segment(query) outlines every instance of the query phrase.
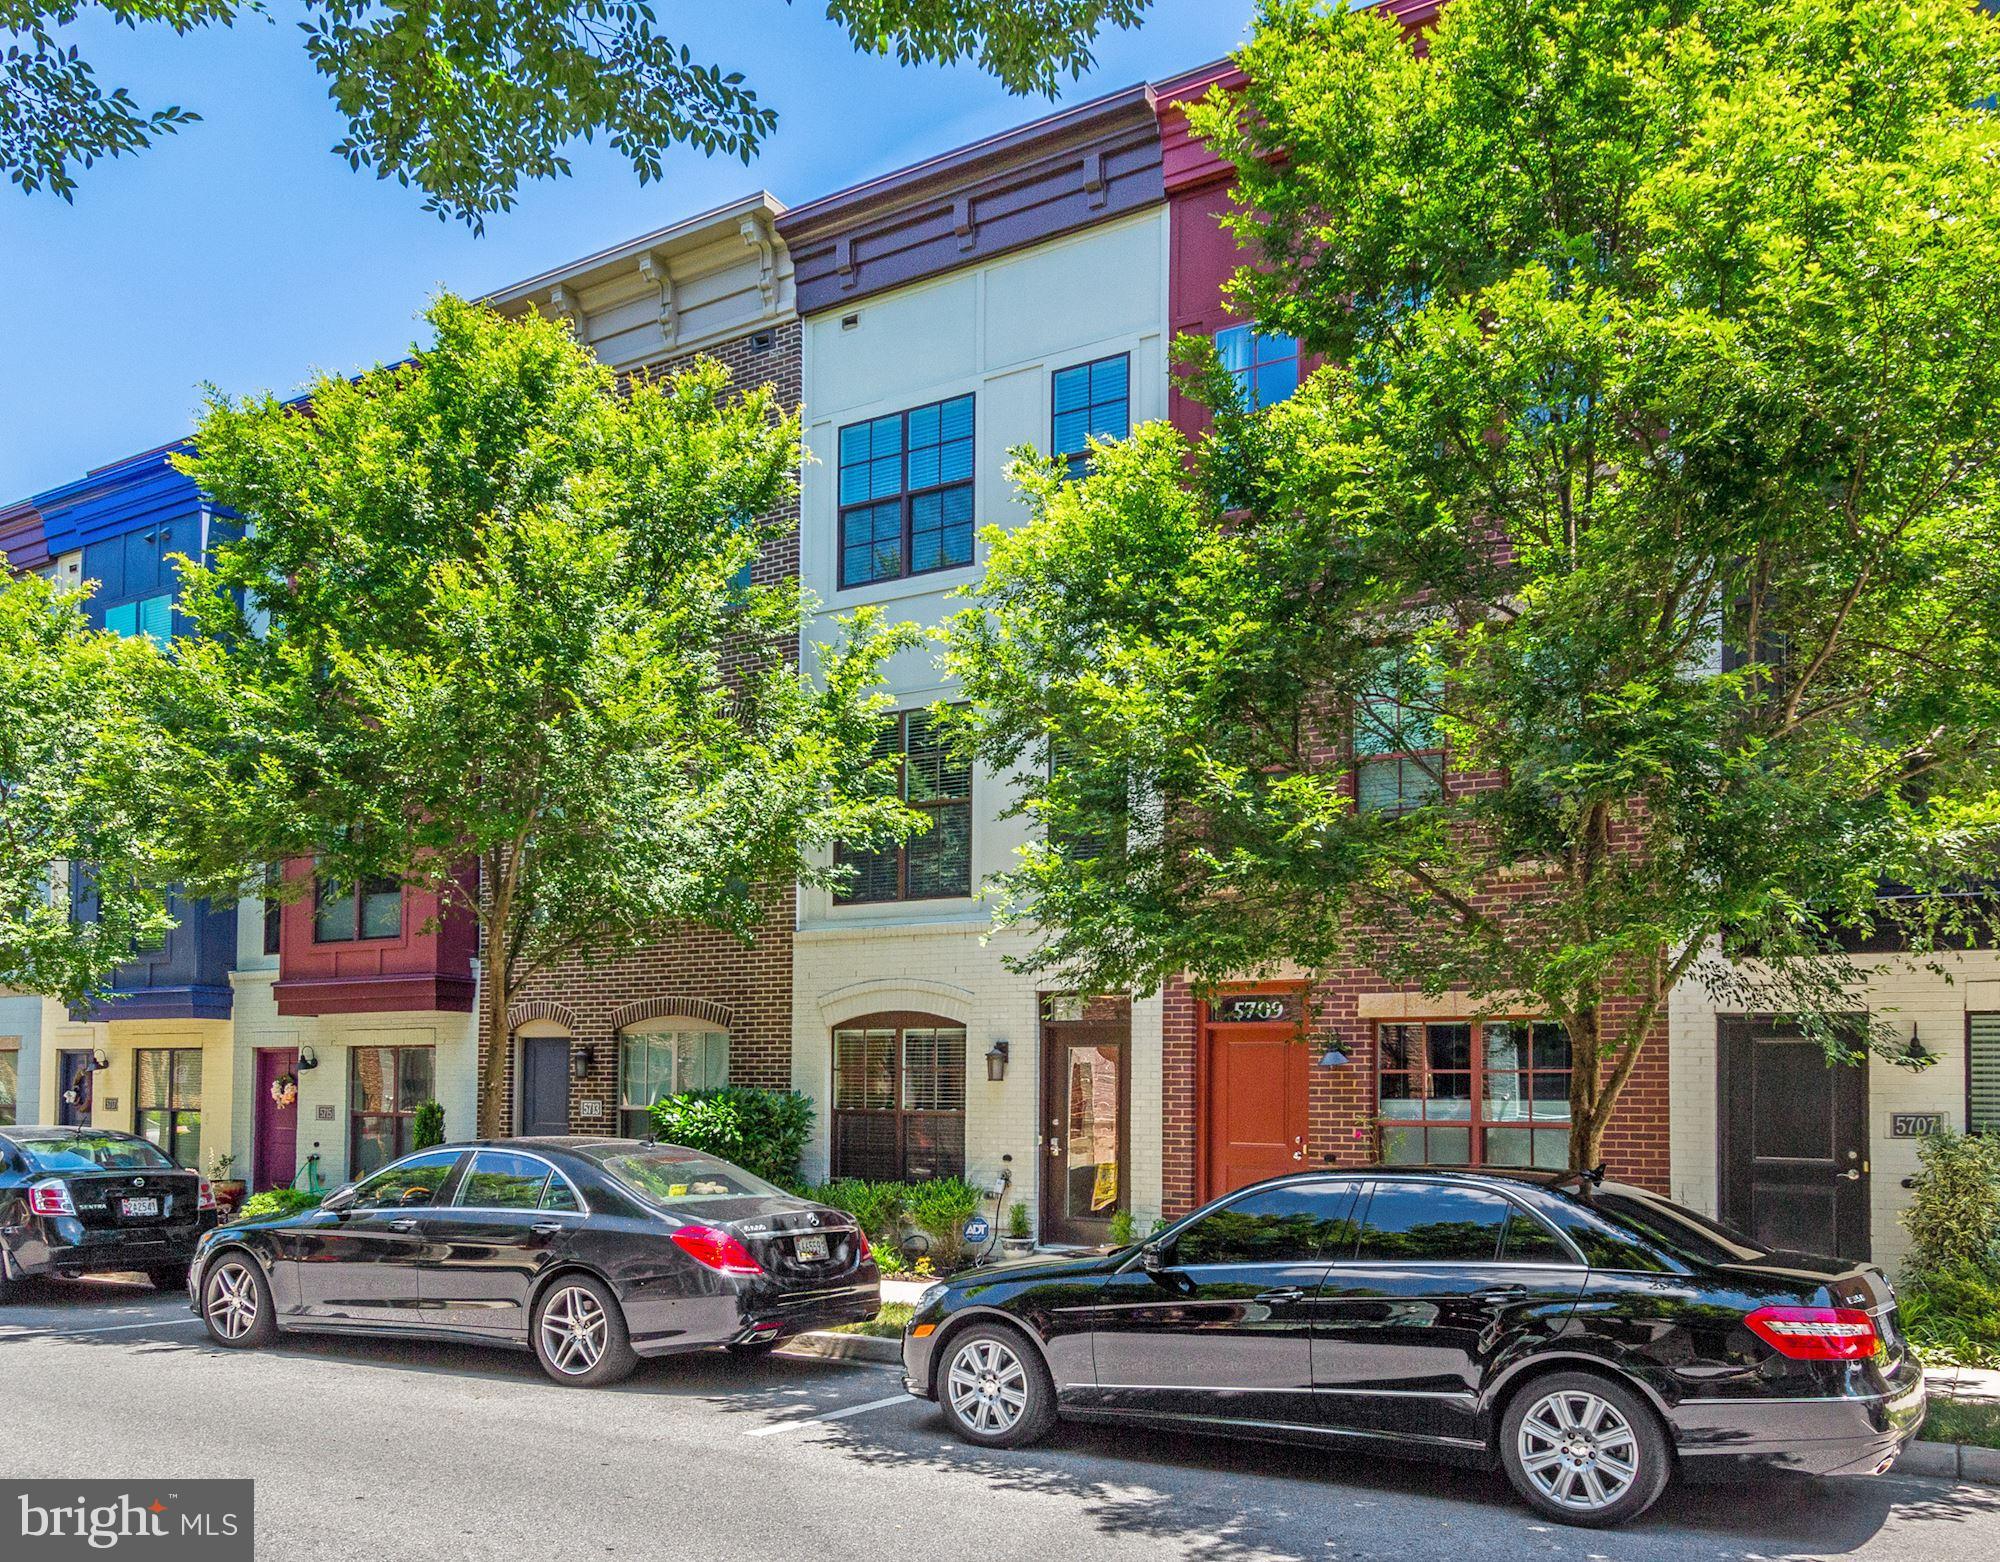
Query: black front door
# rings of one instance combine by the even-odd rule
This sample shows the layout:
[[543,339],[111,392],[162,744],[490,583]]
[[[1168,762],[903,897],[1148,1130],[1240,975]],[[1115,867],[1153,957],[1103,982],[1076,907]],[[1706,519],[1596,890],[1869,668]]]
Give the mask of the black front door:
[[426,1257],[431,1204],[450,1198],[451,1176],[463,1152],[436,1149],[413,1155],[382,1169],[358,1185],[353,1200],[320,1212],[288,1242],[288,1257],[295,1260],[293,1293],[299,1315],[331,1323],[371,1323],[407,1327],[422,1326],[418,1301],[419,1268]]
[[519,1062],[521,1071],[521,1134],[528,1136],[559,1136],[568,1133],[569,1091],[568,1077],[570,1045],[566,1037],[525,1037],[520,1040]]
[[1351,1183],[1332,1181],[1249,1191],[1199,1217],[1166,1242],[1156,1271],[1136,1263],[1107,1279],[1092,1308],[1092,1338],[1096,1380],[1095,1404],[1136,1413],[1298,1424],[1313,1422],[1313,1324],[1330,1253],[1349,1247],[1347,1219],[1354,1198]]
[[1352,1257],[1334,1262],[1323,1285],[1313,1356],[1322,1419],[1342,1429],[1461,1441],[1478,1440],[1477,1408],[1489,1368],[1519,1352],[1526,1336],[1547,1339],[1560,1331],[1583,1287],[1587,1271],[1560,1239],[1504,1196],[1489,1189],[1414,1181],[1375,1183],[1360,1219],[1360,1239]]
[[1868,1152],[1868,1078],[1866,1057],[1854,1064],[1829,1063],[1821,1045],[1792,1028],[1754,1019],[1730,1017],[1719,1020],[1720,1216],[1770,1248],[1864,1260],[1870,1257],[1870,1186]]
[[513,1338],[526,1338],[529,1295],[536,1278],[554,1261],[583,1217],[577,1212],[560,1213],[549,1205],[575,1205],[572,1197],[546,1198],[552,1176],[562,1194],[568,1190],[546,1161],[518,1152],[491,1149],[475,1152],[451,1204],[425,1213],[426,1255],[418,1280],[419,1306],[426,1326],[445,1327]]
[[90,1125],[93,1108],[94,1059],[90,1050],[63,1050],[58,1055],[58,1107],[56,1120],[57,1126],[78,1127]]

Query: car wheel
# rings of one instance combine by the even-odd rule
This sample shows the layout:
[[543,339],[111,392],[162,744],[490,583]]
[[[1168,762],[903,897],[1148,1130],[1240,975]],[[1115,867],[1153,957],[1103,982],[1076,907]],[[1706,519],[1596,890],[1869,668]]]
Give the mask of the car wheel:
[[1021,1333],[1004,1325],[980,1323],[952,1337],[941,1373],[939,1400],[952,1427],[961,1438],[982,1446],[1013,1447],[1037,1441],[1048,1433],[1057,1418],[1054,1386],[1040,1355]]
[[269,1345],[276,1337],[275,1311],[269,1287],[258,1265],[248,1254],[238,1251],[224,1254],[209,1265],[202,1284],[202,1316],[212,1339],[227,1348],[245,1348]]
[[601,1386],[627,1377],[637,1364],[621,1309],[607,1287],[592,1277],[571,1274],[559,1277],[539,1299],[533,1319],[534,1350],[545,1372],[556,1382],[569,1386]]
[[188,1287],[190,1267],[187,1263],[156,1267],[146,1271],[148,1280],[156,1290],[167,1292],[185,1292]]
[[1613,1527],[1638,1517],[1658,1499],[1673,1472],[1668,1438],[1648,1405],[1635,1391],[1601,1377],[1572,1373],[1537,1379],[1519,1392],[1504,1417],[1500,1453],[1509,1480],[1530,1505],[1551,1518],[1586,1527]]

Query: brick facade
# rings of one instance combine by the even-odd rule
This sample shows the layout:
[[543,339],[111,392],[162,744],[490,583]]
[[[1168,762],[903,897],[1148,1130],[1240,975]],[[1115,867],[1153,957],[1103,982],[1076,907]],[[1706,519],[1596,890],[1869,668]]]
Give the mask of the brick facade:
[[[620,1086],[620,1028],[649,1018],[684,1017],[705,1029],[721,1029],[729,1035],[728,1077],[732,1083],[782,1089],[791,1087],[792,979],[796,892],[788,885],[772,894],[768,913],[748,946],[720,930],[692,927],[673,931],[654,944],[625,951],[593,950],[576,953],[530,976],[511,996],[510,1033],[535,1020],[567,1030],[573,1049],[587,1049],[589,1061],[583,1077],[571,1076],[569,1114],[572,1132],[615,1132]],[[723,364],[738,387],[772,386],[782,407],[796,407],[801,399],[800,327],[795,318],[766,325],[699,353]],[[753,583],[772,584],[796,577],[798,569],[797,507],[795,501],[767,519],[787,522],[783,533],[767,543],[752,569]],[[515,1049],[509,1046],[505,1066],[508,1100],[519,1110],[513,1075]],[[671,372],[697,355],[684,355],[647,366],[646,372]],[[490,1023],[482,1012],[481,1056],[491,1044]],[[796,642],[784,646],[786,659],[797,661]]]

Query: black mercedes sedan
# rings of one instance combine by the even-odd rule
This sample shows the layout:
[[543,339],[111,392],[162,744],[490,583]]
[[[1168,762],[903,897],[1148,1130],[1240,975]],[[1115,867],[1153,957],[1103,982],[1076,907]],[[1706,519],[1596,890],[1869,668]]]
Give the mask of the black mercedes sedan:
[[406,1156],[300,1214],[235,1222],[213,1232],[198,1248],[189,1292],[214,1341],[233,1348],[270,1344],[280,1332],[308,1331],[454,1340],[532,1350],[551,1379],[568,1385],[601,1386],[628,1375],[638,1358],[719,1346],[744,1356],[766,1352],[792,1333],[873,1318],[879,1309],[880,1278],[868,1242],[852,1216],[794,1196],[733,1165],[691,1149],[632,1140],[550,1136],[443,1146]]
[[16,1281],[31,1277],[142,1271],[159,1289],[184,1289],[198,1238],[217,1223],[216,1205],[209,1185],[144,1138],[116,1131],[87,1127],[11,1126],[0,1129],[0,1301]]
[[1572,1176],[1391,1167],[1288,1175],[1225,1195],[1141,1244],[1105,1254],[1007,1265],[965,1273],[924,1293],[904,1335],[906,1388],[938,1403],[960,1437],[993,1448],[1029,1443],[1068,1415],[1500,1466],[1527,1503],[1553,1519],[1589,1526],[1617,1525],[1646,1511],[1680,1465],[1720,1469],[1739,1459],[1821,1474],[1884,1472],[1923,1421],[1922,1368],[1899,1335],[1892,1288],[1873,1266],[1764,1248],[1748,1237],[1636,1187]]

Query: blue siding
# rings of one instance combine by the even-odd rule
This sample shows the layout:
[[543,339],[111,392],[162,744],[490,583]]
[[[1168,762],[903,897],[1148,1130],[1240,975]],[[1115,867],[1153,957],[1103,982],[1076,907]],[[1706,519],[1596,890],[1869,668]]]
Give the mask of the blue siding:
[[[97,1021],[130,1019],[229,1018],[232,1011],[232,989],[228,980],[236,955],[236,906],[219,908],[206,901],[193,901],[170,895],[167,909],[180,920],[158,948],[143,952],[116,969],[107,994],[94,1004],[71,1007],[71,1019]],[[72,889],[80,916],[94,916],[88,884],[80,870],[73,870]]]

